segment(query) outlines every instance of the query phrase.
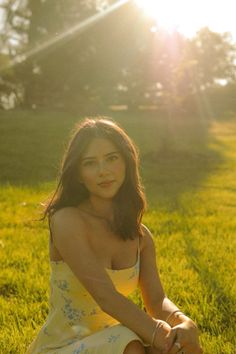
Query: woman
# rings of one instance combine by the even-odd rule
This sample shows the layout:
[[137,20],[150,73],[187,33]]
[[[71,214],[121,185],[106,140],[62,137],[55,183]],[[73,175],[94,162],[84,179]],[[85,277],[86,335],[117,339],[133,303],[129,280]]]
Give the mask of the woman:
[[[199,343],[196,324],[184,314],[166,297],[158,275],[153,237],[147,227],[141,223],[146,204],[138,169],[138,155],[135,146],[123,129],[110,119],[101,117],[93,119],[85,119],[75,130],[63,159],[59,182],[55,193],[45,210],[44,217],[48,216],[50,232],[49,248],[50,252],[51,278],[50,311],[47,319],[37,337],[28,350],[27,354],[92,354],[97,353],[106,354],[145,354],[174,353],[195,354],[202,353]],[[140,286],[146,312],[139,308],[129,297]]]

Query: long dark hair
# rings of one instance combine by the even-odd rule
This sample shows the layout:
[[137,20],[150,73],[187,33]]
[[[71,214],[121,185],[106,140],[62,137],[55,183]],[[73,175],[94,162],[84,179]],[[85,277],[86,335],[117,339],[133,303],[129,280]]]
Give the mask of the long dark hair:
[[110,118],[102,116],[103,117],[85,118],[83,121],[76,125],[62,161],[57,188],[52,198],[46,203],[41,220],[44,220],[47,215],[50,220],[50,216],[58,210],[64,207],[72,206],[76,207],[83,201],[89,197],[89,192],[85,186],[78,179],[78,168],[80,160],[89,143],[95,138],[105,138],[110,140],[116,147],[124,158],[126,166],[126,174],[124,182],[117,193],[113,198],[113,203],[114,219],[110,226],[113,231],[123,239],[133,239],[142,234],[141,223],[142,217],[147,205],[145,196],[139,173],[139,160],[138,149],[130,138],[120,126]]

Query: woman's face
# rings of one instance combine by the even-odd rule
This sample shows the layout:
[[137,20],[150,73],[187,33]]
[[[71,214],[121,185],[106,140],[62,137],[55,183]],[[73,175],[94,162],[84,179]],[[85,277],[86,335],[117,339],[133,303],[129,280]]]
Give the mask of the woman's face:
[[91,194],[103,198],[109,199],[114,197],[123,183],[125,178],[125,172],[126,168],[124,158],[113,143],[109,140],[105,138],[94,138],[89,145],[82,157],[79,166],[79,179],[86,187]]

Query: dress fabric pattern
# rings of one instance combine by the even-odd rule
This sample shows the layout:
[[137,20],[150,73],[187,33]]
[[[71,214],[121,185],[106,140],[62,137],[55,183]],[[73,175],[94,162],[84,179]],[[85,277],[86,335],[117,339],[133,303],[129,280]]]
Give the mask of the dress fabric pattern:
[[[146,345],[140,337],[134,332],[103,311],[101,309],[90,294],[74,274],[65,261],[51,261],[50,294],[50,302],[49,313],[46,321],[33,342],[29,347],[26,354],[123,354],[125,348],[130,341],[135,340],[139,340],[144,346]],[[138,257],[135,265],[129,268],[116,270],[105,268],[117,290],[125,296],[128,297],[137,289],[138,285],[140,265],[140,247],[138,247]]]

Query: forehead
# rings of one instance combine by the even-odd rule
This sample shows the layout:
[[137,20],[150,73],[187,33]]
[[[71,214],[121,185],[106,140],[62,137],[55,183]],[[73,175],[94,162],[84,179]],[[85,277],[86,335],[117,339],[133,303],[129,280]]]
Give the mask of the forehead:
[[84,158],[87,157],[93,157],[107,154],[108,153],[118,151],[118,149],[113,142],[108,139],[104,138],[94,138],[89,144],[82,157]]

